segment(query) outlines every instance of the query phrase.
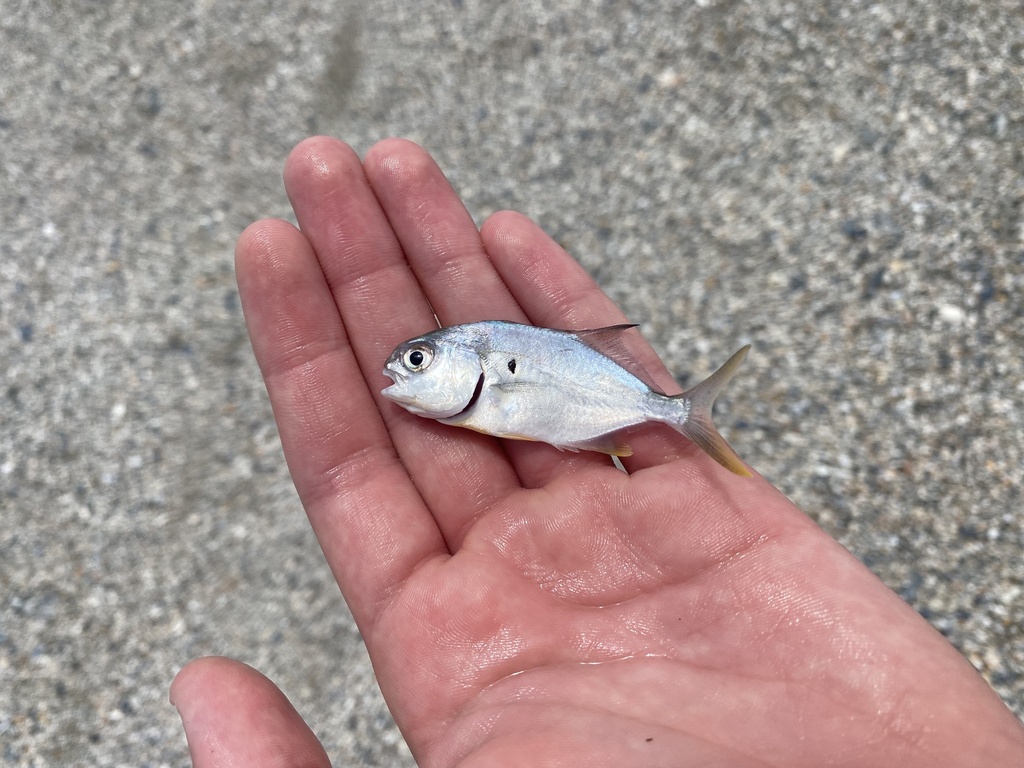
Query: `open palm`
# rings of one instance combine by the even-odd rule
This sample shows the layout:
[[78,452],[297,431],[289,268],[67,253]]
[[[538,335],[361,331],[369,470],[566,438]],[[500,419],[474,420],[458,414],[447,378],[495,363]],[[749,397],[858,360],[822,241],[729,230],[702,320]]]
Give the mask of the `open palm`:
[[[385,697],[421,766],[851,766],[1020,765],[1024,759],[1024,732],[1014,717],[960,656],[914,612],[760,477],[735,477],[667,428],[638,429],[624,474],[602,455],[561,453],[547,445],[505,442],[415,417],[381,397],[383,362],[397,343],[442,324],[500,318],[560,328],[590,328],[624,322],[619,310],[551,239],[518,214],[496,214],[479,231],[436,165],[422,149],[405,141],[383,141],[362,161],[341,142],[317,137],[299,145],[288,160],[285,182],[302,231],[280,221],[258,221],[240,238],[237,254],[238,277],[250,335],[267,383],[293,478],[320,543],[359,625]],[[326,755],[278,690],[253,670],[226,659],[205,659],[184,668],[171,693],[182,714],[196,765],[327,765]],[[651,349],[636,338],[633,352],[666,390],[675,386]]]

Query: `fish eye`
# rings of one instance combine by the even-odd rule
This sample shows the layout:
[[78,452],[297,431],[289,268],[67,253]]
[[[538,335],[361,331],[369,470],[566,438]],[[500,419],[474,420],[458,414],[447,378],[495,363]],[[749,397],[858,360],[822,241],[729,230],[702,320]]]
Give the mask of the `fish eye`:
[[417,346],[406,351],[402,356],[402,363],[410,372],[417,372],[422,370],[429,366],[433,359],[434,355],[431,348],[424,346]]

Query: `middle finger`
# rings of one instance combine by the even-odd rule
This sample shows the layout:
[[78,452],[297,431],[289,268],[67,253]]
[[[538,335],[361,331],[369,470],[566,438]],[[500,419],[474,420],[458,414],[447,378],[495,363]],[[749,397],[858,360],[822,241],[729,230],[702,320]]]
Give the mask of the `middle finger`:
[[[498,318],[528,324],[529,319],[487,256],[476,225],[441,170],[426,151],[411,142],[394,139],[381,142],[371,148],[364,161],[367,176],[401,243],[410,265],[443,325]],[[590,452],[577,454],[559,451],[547,444],[505,440],[504,448],[524,485],[536,488],[556,475],[597,466],[610,466],[609,458]]]

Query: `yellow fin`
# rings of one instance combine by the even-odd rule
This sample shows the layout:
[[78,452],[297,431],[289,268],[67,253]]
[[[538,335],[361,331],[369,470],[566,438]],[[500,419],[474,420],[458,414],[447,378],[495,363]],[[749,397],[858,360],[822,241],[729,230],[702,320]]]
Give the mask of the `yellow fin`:
[[[614,432],[587,442],[573,445],[560,445],[553,443],[548,443],[561,451],[578,452],[582,450],[598,452],[618,457],[627,457],[633,454],[632,448],[621,439],[618,433]],[[476,428],[468,424],[461,424],[462,427],[487,435],[504,439],[533,442],[548,442],[542,439],[514,434],[502,434],[496,435]]]
[[736,372],[751,346],[747,345],[738,351],[712,375],[685,393],[672,399],[687,399],[691,402],[688,417],[681,425],[671,424],[701,448],[723,467],[740,476],[747,477],[753,476],[732,448],[718,432],[712,421],[711,410],[715,399]]
[[585,450],[598,452],[618,457],[626,457],[631,456],[633,452],[631,448],[624,440],[620,430],[593,439],[584,443],[578,443],[573,445],[569,450]]

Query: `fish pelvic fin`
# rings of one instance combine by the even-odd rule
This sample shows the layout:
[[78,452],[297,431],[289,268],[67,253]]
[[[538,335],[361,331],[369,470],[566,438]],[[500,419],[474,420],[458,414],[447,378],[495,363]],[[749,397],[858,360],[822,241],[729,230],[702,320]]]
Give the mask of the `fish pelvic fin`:
[[671,423],[672,426],[697,445],[722,466],[739,476],[748,477],[753,476],[734,450],[718,432],[712,420],[712,407],[717,397],[737,371],[750,348],[749,344],[738,351],[712,375],[686,392],[671,399],[687,399],[690,404],[688,416],[682,424]]

